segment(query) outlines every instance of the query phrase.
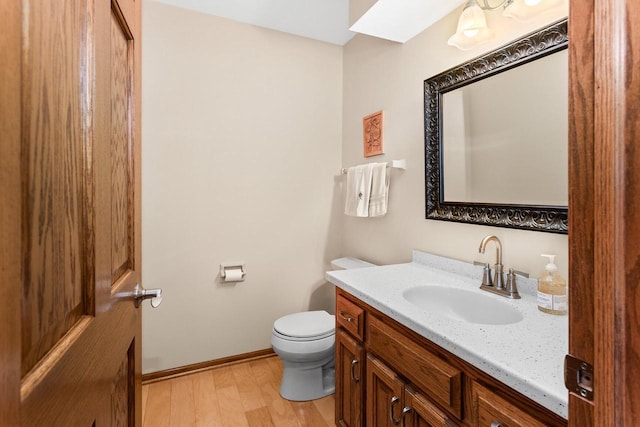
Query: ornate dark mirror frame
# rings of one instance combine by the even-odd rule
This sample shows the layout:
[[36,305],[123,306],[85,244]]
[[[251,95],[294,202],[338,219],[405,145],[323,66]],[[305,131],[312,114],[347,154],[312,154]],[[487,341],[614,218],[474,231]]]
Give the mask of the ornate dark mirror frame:
[[444,191],[441,171],[442,165],[441,151],[442,147],[442,119],[441,106],[443,94],[458,88],[567,48],[568,44],[567,27],[567,18],[506,45],[496,50],[446,71],[424,81],[425,159],[426,209],[426,218],[431,219],[487,225],[566,234],[568,229],[567,206],[541,206],[506,204],[447,202],[443,200]]

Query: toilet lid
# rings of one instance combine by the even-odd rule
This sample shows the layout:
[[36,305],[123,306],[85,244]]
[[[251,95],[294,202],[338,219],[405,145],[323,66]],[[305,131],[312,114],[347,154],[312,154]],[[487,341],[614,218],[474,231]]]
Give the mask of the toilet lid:
[[335,333],[335,316],[329,314],[325,311],[313,311],[290,314],[277,319],[274,323],[274,329],[281,334],[287,336],[297,338],[320,338],[331,335]]

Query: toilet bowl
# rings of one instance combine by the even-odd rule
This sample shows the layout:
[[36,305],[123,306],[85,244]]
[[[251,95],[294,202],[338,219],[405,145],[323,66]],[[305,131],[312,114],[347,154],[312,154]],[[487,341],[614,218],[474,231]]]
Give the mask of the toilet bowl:
[[274,351],[280,356],[283,366],[283,375],[279,392],[284,399],[296,401],[304,401],[318,399],[334,392],[334,360],[335,338],[335,316],[331,315],[325,311],[311,311],[291,314],[278,319],[274,324],[271,341]]
[[[323,310],[294,313],[281,317],[274,322],[271,340],[272,347],[283,363],[283,374],[280,389],[280,395],[287,400],[298,401],[315,400],[333,393],[335,388],[335,316],[330,314]],[[331,262],[333,269],[345,269],[369,267],[375,265],[355,258],[340,258]]]

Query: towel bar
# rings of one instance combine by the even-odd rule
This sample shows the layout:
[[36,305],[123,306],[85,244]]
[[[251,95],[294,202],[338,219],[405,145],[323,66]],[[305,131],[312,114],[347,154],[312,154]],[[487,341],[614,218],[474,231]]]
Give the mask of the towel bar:
[[[397,169],[406,170],[406,162],[405,158],[400,160],[394,160],[390,162],[387,163],[387,167],[391,167]],[[342,168],[341,170],[341,174],[347,174],[348,168]]]

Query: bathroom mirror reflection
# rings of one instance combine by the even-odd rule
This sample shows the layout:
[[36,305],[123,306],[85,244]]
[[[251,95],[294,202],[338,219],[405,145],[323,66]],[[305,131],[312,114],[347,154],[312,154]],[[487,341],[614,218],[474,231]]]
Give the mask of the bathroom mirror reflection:
[[566,49],[535,61],[443,94],[442,103],[442,169],[444,201],[459,202],[559,206],[568,206],[568,55]]
[[563,233],[567,232],[568,180],[568,82],[567,21],[563,20],[513,42],[501,48],[426,80],[424,86],[425,108],[425,137],[427,218]]

